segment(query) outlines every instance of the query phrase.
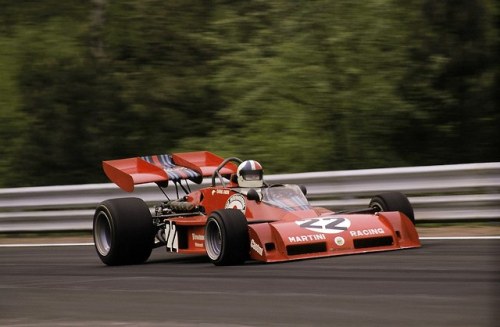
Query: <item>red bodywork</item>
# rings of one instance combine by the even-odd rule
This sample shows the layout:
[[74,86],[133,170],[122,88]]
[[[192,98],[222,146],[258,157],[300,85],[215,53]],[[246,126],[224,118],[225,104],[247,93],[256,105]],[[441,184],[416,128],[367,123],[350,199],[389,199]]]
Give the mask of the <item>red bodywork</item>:
[[[204,208],[203,213],[184,215],[180,214],[174,217],[168,218],[169,230],[174,231],[174,237],[166,237],[166,246],[168,251],[190,254],[206,254],[204,239],[206,221],[211,212],[224,208],[239,209],[244,213],[247,219],[250,244],[250,258],[260,261],[272,262],[391,250],[420,247],[419,237],[413,224],[407,216],[400,212],[380,212],[373,214],[336,213],[327,209],[310,206],[298,187],[293,185],[261,188],[261,201],[249,200],[246,195],[248,189],[238,188],[230,181],[223,185],[216,185],[189,193],[181,200],[192,204],[196,208]],[[224,159],[208,152],[177,153],[170,156],[172,166],[165,165],[166,161],[157,156],[107,161],[102,164],[108,177],[124,190],[131,192],[136,184],[154,182],[161,183],[172,179],[169,175],[179,176],[179,172],[186,173],[179,179],[189,179],[196,182],[201,182],[200,176],[206,177],[211,176]],[[219,171],[221,175],[228,177],[236,172],[236,165],[230,162]],[[199,175],[193,177],[192,171]],[[287,198],[282,197],[287,194],[291,195]],[[187,167],[189,172],[184,172]]]

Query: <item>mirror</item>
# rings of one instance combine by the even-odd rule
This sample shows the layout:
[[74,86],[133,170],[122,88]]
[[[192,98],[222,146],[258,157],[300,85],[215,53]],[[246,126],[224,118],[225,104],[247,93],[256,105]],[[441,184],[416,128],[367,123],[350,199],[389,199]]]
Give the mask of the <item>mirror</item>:
[[260,202],[260,197],[258,193],[255,189],[251,188],[247,193],[247,197],[249,200],[253,200],[259,202]]

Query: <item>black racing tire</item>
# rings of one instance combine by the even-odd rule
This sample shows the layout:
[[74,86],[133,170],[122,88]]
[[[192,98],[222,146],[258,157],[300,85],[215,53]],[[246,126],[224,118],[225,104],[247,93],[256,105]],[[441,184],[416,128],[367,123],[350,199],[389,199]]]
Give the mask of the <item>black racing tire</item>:
[[415,218],[413,208],[407,197],[403,194],[399,192],[388,192],[377,195],[371,199],[369,206],[377,212],[390,211],[398,211],[404,214],[410,219],[413,224],[415,224]]
[[205,228],[205,247],[210,260],[214,264],[219,266],[230,265],[237,265],[242,264],[248,259],[250,247],[249,243],[248,225],[246,217],[240,210],[232,209],[223,209],[211,213],[207,220]]
[[95,247],[98,255],[104,264],[112,266],[117,265],[139,264],[145,262],[149,257],[153,249],[155,229],[150,211],[148,207],[144,201],[138,198],[120,198],[103,201],[96,209],[93,221],[93,234]]

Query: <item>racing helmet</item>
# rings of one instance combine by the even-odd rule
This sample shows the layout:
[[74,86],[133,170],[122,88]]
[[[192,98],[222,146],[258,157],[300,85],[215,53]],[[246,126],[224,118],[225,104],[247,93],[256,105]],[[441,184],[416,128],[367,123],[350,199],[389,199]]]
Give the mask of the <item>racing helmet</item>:
[[259,188],[263,186],[263,171],[262,167],[258,161],[252,160],[246,160],[239,165],[237,169],[237,178],[239,187]]

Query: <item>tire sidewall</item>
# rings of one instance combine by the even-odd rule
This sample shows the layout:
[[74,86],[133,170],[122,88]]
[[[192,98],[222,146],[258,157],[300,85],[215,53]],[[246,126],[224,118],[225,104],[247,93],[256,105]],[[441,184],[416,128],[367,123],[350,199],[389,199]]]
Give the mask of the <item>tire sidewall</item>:
[[[242,264],[249,257],[249,243],[248,226],[246,218],[241,211],[234,209],[224,209],[212,212],[207,220],[207,228],[212,221],[218,224],[221,234],[221,242],[220,253],[218,257],[214,259],[209,257],[212,263],[216,265],[235,265]],[[206,228],[205,238],[208,239],[210,231]]]
[[[105,202],[99,205],[94,216],[93,225],[93,236],[94,242],[96,249],[97,254],[104,263],[111,265],[116,255],[118,245],[116,239],[116,234],[117,234],[115,221],[112,216]],[[103,242],[97,239],[98,237],[96,233],[97,227],[97,220],[99,215],[105,215],[109,225],[110,229],[110,237],[109,244],[110,248],[107,254],[102,254],[98,248],[98,244]]]
[[413,208],[407,197],[403,194],[399,192],[387,192],[378,195],[372,198],[369,205],[372,208],[376,208],[376,211],[398,211],[404,214],[415,225],[415,218]]
[[[105,201],[100,204],[96,210],[93,223],[93,235],[97,253],[100,258],[105,264],[110,265],[136,264],[144,262],[150,255],[153,247],[154,239],[154,228],[151,215],[149,209],[142,199],[136,198],[120,198]],[[97,246],[97,241],[96,226],[98,216],[105,214],[109,224],[110,232],[109,242],[110,248],[108,254],[101,254]]]
[[212,262],[217,265],[223,262],[224,252],[227,245],[227,238],[226,234],[227,234],[223,221],[220,215],[216,211],[209,216],[206,226],[207,227],[206,232],[206,237],[208,237],[208,233],[212,233],[211,232],[208,228],[211,224],[216,224],[216,225],[220,231],[221,241],[220,251],[219,255],[215,258],[211,258],[209,255],[209,257]]

